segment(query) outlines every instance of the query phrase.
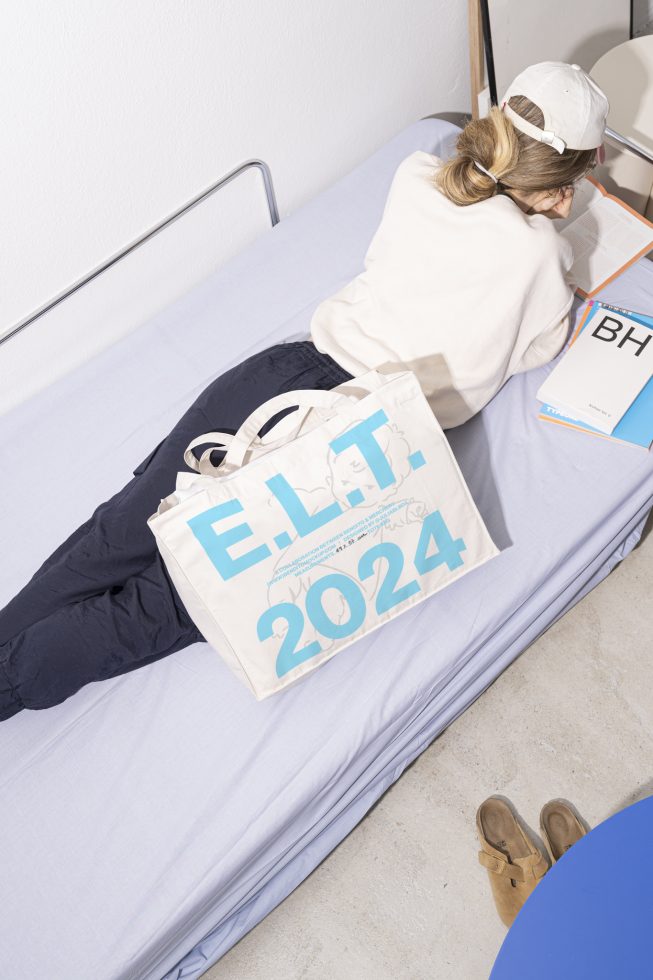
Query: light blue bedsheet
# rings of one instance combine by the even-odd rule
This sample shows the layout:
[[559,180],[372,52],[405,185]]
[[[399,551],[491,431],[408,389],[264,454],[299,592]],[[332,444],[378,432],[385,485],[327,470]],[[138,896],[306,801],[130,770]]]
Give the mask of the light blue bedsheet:
[[[481,414],[447,435],[501,555],[360,641],[281,695],[257,703],[208,645],[200,644],[122,677],[89,686],[63,704],[42,712],[22,712],[0,726],[1,970],[14,980],[179,980],[197,977],[292,890],[348,832],[411,761],[537,636],[600,581],[636,543],[653,500],[653,455],[538,421],[535,394],[550,366],[513,378]],[[0,459],[4,481],[0,536],[5,558],[0,569],[0,605],[8,600],[61,540],[128,479],[134,468],[211,379],[248,354],[283,339],[305,334],[315,305],[359,271],[397,163],[416,148],[445,155],[457,131],[448,123],[427,119],[410,127],[350,175],[271,231],[198,288],[117,345],[0,420]],[[600,295],[611,302],[653,314],[653,266],[642,259]]]

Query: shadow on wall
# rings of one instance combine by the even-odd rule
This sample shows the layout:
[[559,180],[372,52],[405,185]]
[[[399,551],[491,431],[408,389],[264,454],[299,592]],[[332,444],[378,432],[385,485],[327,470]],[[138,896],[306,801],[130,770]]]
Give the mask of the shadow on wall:
[[[652,165],[607,141],[605,145],[605,163],[596,167],[594,174],[609,193],[614,194],[639,213],[645,214],[647,207],[647,195],[644,188],[650,186],[653,175]],[[617,125],[608,118],[608,125],[625,136],[646,147],[650,147],[651,133],[645,133],[635,124],[644,96],[650,85],[649,72],[633,53],[629,60],[627,83],[628,99],[619,99],[619,117]],[[624,42],[615,40],[611,32],[602,32],[601,36],[588,38],[574,50],[569,60],[582,65],[591,75],[596,62],[590,53],[599,50],[607,52]],[[624,186],[618,182],[613,173],[628,181],[629,186]],[[627,158],[626,170],[623,164],[615,165],[623,157]],[[653,258],[653,251],[644,257]],[[611,94],[605,89],[609,99]]]
[[611,29],[593,32],[589,30],[564,59],[569,64],[578,64],[591,75],[594,66],[602,55],[625,42],[623,29],[618,25]]
[[[621,111],[619,123],[624,130],[626,135],[647,147],[650,139],[650,134],[643,133],[633,125],[637,117],[640,104],[649,85],[649,81],[646,70],[637,59],[634,55],[630,57],[628,72],[628,89],[627,112]],[[588,56],[585,52],[589,48],[594,52],[601,50],[607,53],[617,46],[625,42],[621,40],[615,41],[614,33],[608,31],[602,33],[599,39],[594,36],[579,44],[570,57],[568,62],[580,64],[591,75],[595,62],[592,56]],[[606,95],[610,98],[606,88]]]

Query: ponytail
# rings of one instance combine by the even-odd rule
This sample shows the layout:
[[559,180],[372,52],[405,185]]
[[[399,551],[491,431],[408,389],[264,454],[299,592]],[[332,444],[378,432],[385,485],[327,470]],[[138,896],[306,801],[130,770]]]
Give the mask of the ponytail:
[[[565,149],[561,155],[549,145],[534,139],[516,128],[498,106],[492,106],[487,116],[469,121],[458,137],[456,143],[456,155],[442,164],[435,173],[434,179],[437,187],[455,204],[465,206],[482,201],[511,189],[527,193],[535,191],[551,191],[572,184],[585,174],[596,163],[596,149],[583,150]],[[526,120],[542,129],[545,117],[539,107],[523,96],[512,96],[509,102],[510,107]],[[498,182],[475,165],[475,161],[494,174]]]
[[493,196],[498,192],[499,185],[488,175],[475,166],[474,160],[493,173],[500,183],[504,176],[515,170],[519,156],[519,142],[516,129],[497,106],[493,106],[486,117],[469,121],[456,141],[457,155],[438,168],[435,180],[439,188],[455,204],[464,206],[478,202]]

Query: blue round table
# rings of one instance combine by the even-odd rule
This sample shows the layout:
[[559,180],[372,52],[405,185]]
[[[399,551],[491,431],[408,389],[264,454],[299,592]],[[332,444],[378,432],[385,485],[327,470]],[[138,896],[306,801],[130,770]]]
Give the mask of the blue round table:
[[580,840],[546,874],[523,907],[504,940],[489,980],[641,980],[653,978],[653,796],[625,809],[601,824]]

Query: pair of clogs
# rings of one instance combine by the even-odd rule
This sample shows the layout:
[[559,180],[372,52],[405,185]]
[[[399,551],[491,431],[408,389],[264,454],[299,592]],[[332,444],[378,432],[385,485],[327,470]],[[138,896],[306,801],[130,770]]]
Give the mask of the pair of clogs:
[[565,800],[555,799],[545,804],[540,813],[540,830],[549,854],[543,853],[537,841],[509,801],[502,797],[494,796],[484,801],[478,809],[476,820],[481,849],[478,856],[480,862],[487,870],[497,911],[505,925],[510,926],[524,903],[552,864],[563,856],[589,829],[572,805]]

